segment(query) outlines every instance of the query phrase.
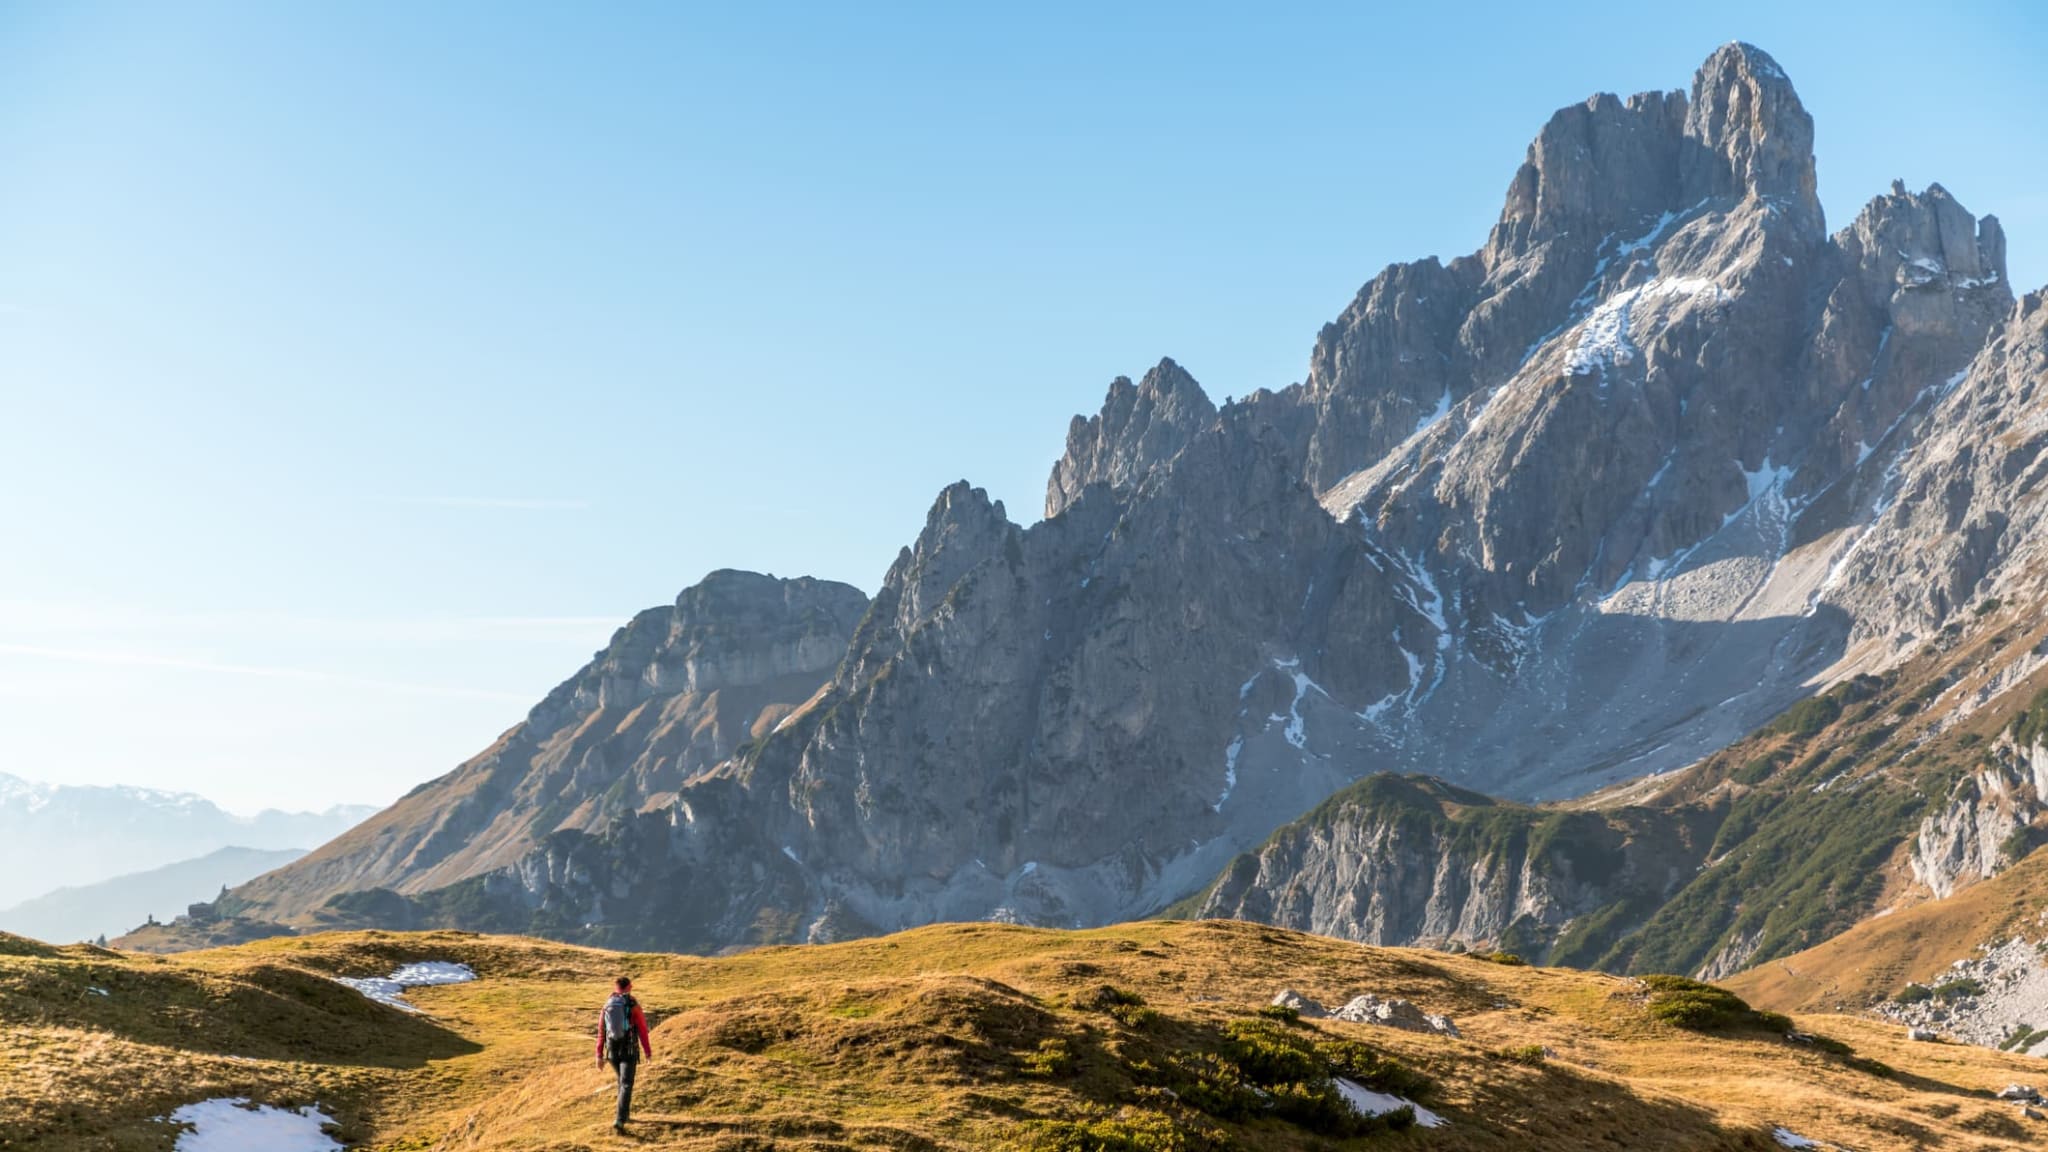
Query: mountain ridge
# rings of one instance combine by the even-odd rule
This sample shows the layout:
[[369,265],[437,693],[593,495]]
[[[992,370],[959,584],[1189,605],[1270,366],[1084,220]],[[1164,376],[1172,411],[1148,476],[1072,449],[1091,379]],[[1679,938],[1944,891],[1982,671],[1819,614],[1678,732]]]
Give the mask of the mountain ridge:
[[[194,793],[125,786],[43,784],[0,772],[0,907],[8,907],[62,887],[89,884],[190,859],[224,848],[307,849],[330,839],[378,811],[368,805],[336,805],[319,812],[289,812],[270,808],[248,816],[233,814]],[[81,842],[93,845],[89,853],[76,850]]]
[[[1471,255],[1389,266],[1316,336],[1306,381],[1217,407],[1177,363],[1113,383],[1098,416],[1075,419],[1047,482],[1046,519],[1025,527],[964,480],[942,492],[831,660],[805,664],[814,687],[693,772],[639,779],[649,731],[614,723],[586,668],[529,720],[606,717],[607,757],[550,760],[504,742],[405,803],[409,836],[377,848],[369,831],[232,895],[233,910],[310,926],[456,926],[698,950],[865,935],[940,919],[1096,924],[1152,913],[1190,894],[1347,783],[1378,772],[1421,773],[1513,801],[1556,799],[1683,767],[1731,746],[1819,688],[1894,669],[1991,586],[2030,579],[2031,465],[2038,460],[2039,297],[2013,301],[1996,218],[1973,216],[1940,186],[1881,195],[1830,236],[1816,197],[1812,121],[1777,63],[1753,45],[1728,44],[1706,59],[1689,91],[1596,97],[1557,112],[1533,141],[1485,244]],[[2010,442],[1981,453],[1956,430],[1976,414],[2004,420]],[[1946,541],[1929,557],[1905,545],[1922,534]]]
[[120,935],[151,919],[169,921],[187,912],[190,906],[213,898],[218,892],[305,856],[306,848],[252,849],[231,845],[192,859],[75,887],[61,887],[0,910],[0,931],[58,943],[67,943]]

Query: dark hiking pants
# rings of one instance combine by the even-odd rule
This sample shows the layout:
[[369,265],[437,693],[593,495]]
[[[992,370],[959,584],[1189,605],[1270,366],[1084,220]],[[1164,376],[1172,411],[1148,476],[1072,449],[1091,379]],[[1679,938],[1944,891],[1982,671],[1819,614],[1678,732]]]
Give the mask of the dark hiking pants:
[[627,1060],[619,1062],[614,1065],[617,1078],[617,1103],[615,1117],[615,1125],[623,1125],[628,1122],[638,1060]]

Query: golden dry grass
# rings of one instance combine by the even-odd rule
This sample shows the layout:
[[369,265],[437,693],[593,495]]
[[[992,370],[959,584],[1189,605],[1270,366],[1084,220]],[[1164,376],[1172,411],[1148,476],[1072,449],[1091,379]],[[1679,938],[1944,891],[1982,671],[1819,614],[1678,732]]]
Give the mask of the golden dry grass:
[[[1990,1091],[2039,1071],[2036,1062],[1984,1049],[1902,1043],[1893,1028],[1842,1016],[1803,1016],[1798,1023],[1894,1067],[1889,1077],[1771,1034],[1699,1035],[1652,1021],[1639,983],[1593,973],[1504,966],[1464,956],[1374,948],[1236,922],[1147,922],[1073,933],[990,925],[946,925],[842,945],[767,949],[724,958],[616,954],[533,941],[452,933],[353,933],[273,940],[168,958],[70,948],[0,957],[0,1148],[169,1148],[174,1134],[153,1119],[181,1103],[227,1093],[284,1104],[325,1103],[342,1121],[346,1138],[372,1149],[1025,1149],[1052,1121],[1152,1114],[1181,1126],[1187,1147],[1288,1148],[1773,1148],[1772,1125],[1861,1150],[2031,1148],[2048,1127],[2022,1121]],[[1205,1116],[1143,1084],[1133,1069],[1208,1047],[1286,986],[1333,1005],[1363,991],[1403,997],[1457,1018],[1463,1040],[1321,1021],[1297,1034],[1362,1041],[1434,1082],[1423,1100],[1451,1125],[1335,1142],[1270,1118],[1232,1123]],[[624,1140],[608,1133],[608,1076],[594,1067],[592,1024],[610,975],[629,971],[655,1025],[656,1060],[644,1068],[639,1126]],[[471,963],[479,982],[412,992],[426,1018],[405,1017],[324,980],[429,958]],[[1136,994],[1154,1011],[1123,1021],[1083,1005],[1104,984]],[[1036,1075],[1027,1057],[1049,1038],[1065,1044],[1071,1066]],[[1531,1067],[1493,1054],[1543,1044],[1556,1056]]]

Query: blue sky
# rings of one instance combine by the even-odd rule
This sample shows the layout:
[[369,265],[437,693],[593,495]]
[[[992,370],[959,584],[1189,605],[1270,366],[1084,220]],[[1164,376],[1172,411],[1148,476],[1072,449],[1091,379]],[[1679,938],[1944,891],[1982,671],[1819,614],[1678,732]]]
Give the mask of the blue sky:
[[1835,227],[1893,179],[1943,183],[1970,209],[2002,216],[2019,287],[2048,282],[2047,10],[2035,5],[1578,4],[1474,6],[966,5],[0,4],[0,732],[0,770],[31,778],[199,789],[232,807],[386,801],[480,749],[636,611],[723,565],[874,584],[944,483],[968,477],[1032,520],[1070,415],[1095,410],[1110,379],[1175,356],[1218,398],[1299,379],[1315,331],[1383,264],[1478,247],[1529,139],[1554,108],[1597,92],[1681,87],[1718,42],[1747,38],[1781,60],[1816,118],[1822,199]]

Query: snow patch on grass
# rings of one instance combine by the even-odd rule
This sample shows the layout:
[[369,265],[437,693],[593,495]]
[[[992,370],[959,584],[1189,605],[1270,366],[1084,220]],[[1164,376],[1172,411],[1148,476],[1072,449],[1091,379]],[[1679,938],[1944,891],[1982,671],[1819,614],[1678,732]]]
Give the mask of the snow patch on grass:
[[1339,1077],[1335,1080],[1340,1093],[1353,1109],[1364,1116],[1378,1116],[1404,1107],[1412,1109],[1418,1126],[1428,1128],[1443,1127],[1448,1123],[1442,1116],[1403,1097],[1375,1091],[1348,1079]]
[[334,1119],[316,1105],[294,1110],[264,1106],[251,1108],[246,1098],[228,1096],[186,1105],[173,1112],[168,1120],[189,1128],[177,1137],[173,1152],[338,1152],[345,1147],[325,1133],[324,1129]]
[[355,989],[370,999],[407,1012],[418,1012],[419,1008],[403,1000],[403,994],[408,988],[472,982],[478,977],[467,965],[444,961],[429,961],[403,965],[386,977],[359,978],[337,977],[338,982]]

